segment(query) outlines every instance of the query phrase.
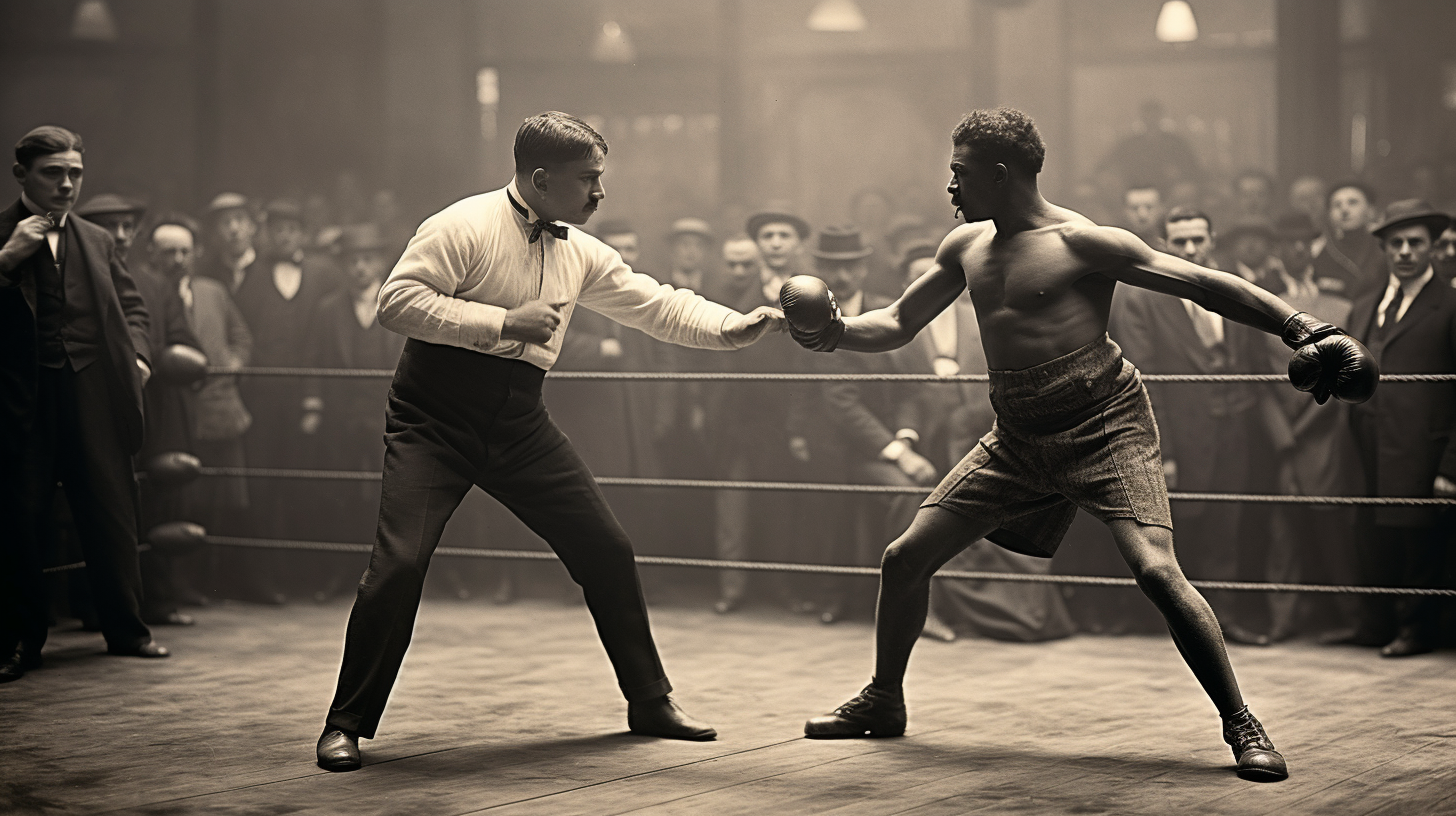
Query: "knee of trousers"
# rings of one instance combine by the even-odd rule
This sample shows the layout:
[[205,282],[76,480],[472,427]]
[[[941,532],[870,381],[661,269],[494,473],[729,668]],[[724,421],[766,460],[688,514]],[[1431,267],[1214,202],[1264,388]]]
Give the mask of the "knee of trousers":
[[418,592],[422,590],[426,569],[412,562],[389,560],[383,563],[375,562],[371,563],[361,582],[366,592],[388,592],[413,591]]
[[625,537],[607,536],[590,541],[576,553],[562,554],[562,560],[573,580],[581,586],[609,584],[614,584],[628,578],[635,579],[636,573],[635,553],[629,540]]

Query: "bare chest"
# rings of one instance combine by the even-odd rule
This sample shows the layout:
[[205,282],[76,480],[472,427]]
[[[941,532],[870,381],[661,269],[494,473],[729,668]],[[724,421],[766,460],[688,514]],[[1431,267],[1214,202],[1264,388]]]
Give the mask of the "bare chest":
[[1036,311],[1062,300],[1090,270],[1083,261],[1071,253],[1058,233],[1048,231],[1017,236],[1011,239],[993,240],[989,237],[979,239],[968,246],[962,256],[968,287],[979,312],[985,314],[1005,308],[1020,311]]

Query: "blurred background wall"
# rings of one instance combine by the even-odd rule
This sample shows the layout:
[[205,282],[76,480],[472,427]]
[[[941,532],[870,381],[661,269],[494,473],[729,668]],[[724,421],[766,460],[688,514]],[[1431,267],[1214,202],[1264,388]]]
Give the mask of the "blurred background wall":
[[1182,137],[1215,183],[1245,168],[1263,169],[1286,182],[1304,173],[1372,178],[1397,197],[1433,186],[1456,195],[1456,3],[1443,0],[1190,0],[1198,31],[1191,42],[1161,42],[1155,30],[1163,0],[534,0],[8,0],[0,6],[0,130],[7,140],[44,121],[66,124],[88,140],[88,190],[141,194],[156,206],[193,207],[224,188],[259,196],[390,188],[410,217],[422,216],[459,196],[500,185],[509,174],[511,137],[522,117],[554,107],[590,118],[611,143],[605,215],[631,215],[651,245],[671,218],[693,213],[735,224],[742,213],[774,199],[790,203],[816,224],[849,219],[871,191],[951,225],[944,195],[949,130],[966,109],[997,104],[1018,106],[1035,116],[1050,147],[1044,185],[1050,197],[1076,203],[1117,143],[1138,132],[1144,102],[1161,102],[1159,128]]

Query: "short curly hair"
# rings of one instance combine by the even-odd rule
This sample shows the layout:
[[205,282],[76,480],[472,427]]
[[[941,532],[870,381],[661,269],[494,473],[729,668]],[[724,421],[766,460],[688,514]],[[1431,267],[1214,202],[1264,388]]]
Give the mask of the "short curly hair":
[[1045,156],[1045,146],[1031,118],[1021,111],[1005,107],[992,110],[976,110],[964,116],[952,133],[953,146],[970,145],[982,159],[995,163],[1003,163],[1033,174],[1041,173]]

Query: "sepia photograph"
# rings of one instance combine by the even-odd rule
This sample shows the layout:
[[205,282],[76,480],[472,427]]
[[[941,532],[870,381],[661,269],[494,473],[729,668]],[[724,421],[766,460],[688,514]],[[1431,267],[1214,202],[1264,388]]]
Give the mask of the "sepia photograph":
[[0,11],[0,142],[13,143],[10,196],[0,201],[0,815],[950,816],[954,814],[1445,814],[1456,812],[1456,4],[1448,0],[2,0]]

